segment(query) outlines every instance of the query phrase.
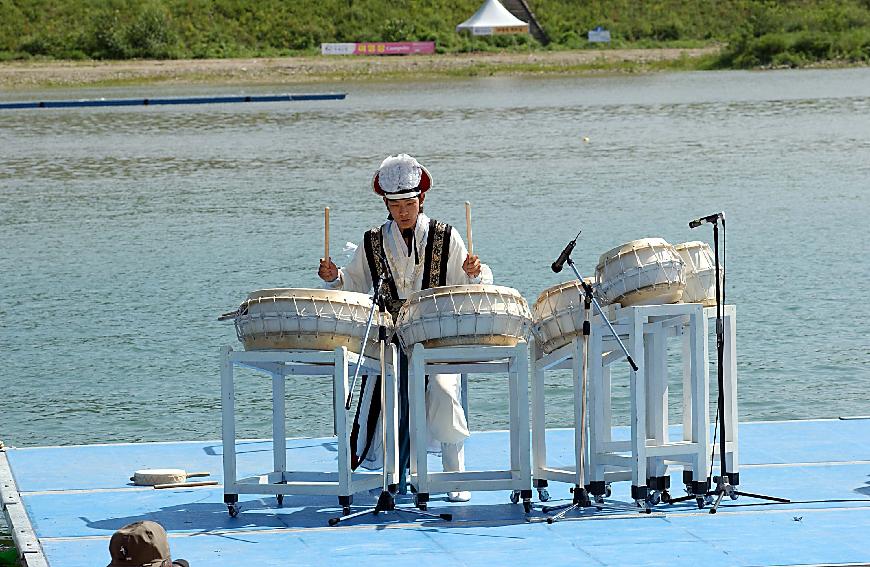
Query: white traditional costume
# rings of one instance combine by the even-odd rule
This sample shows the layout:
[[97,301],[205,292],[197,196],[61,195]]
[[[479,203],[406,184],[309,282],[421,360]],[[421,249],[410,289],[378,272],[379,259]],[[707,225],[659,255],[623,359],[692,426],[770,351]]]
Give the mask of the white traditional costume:
[[[337,279],[325,284],[326,288],[368,293],[379,276],[385,277],[389,291],[388,308],[395,318],[402,303],[412,292],[439,286],[485,283],[492,284],[492,272],[483,264],[479,276],[472,278],[463,271],[463,264],[467,256],[467,250],[458,232],[448,225],[429,218],[421,212],[416,223],[407,243],[397,223],[391,220],[366,232],[363,245],[358,247],[349,265],[339,270]],[[466,420],[459,398],[459,374],[437,374],[428,376],[426,403],[429,432],[432,439],[441,443],[444,471],[464,471],[464,441],[469,435]],[[375,193],[392,200],[414,198],[431,188],[432,178],[428,171],[412,157],[402,154],[385,159],[373,177],[372,186]],[[381,467],[379,444],[380,410],[374,380],[363,382],[363,389],[354,429],[354,462],[369,468]],[[407,373],[403,369],[404,416],[400,415],[400,446],[407,441]],[[467,499],[467,494],[451,494],[451,499]]]

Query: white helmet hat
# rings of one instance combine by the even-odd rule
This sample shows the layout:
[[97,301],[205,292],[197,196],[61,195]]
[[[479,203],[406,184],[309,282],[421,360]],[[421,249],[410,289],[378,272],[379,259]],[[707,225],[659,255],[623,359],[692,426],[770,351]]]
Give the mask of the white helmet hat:
[[432,185],[432,176],[425,167],[418,163],[416,159],[406,154],[399,154],[395,156],[388,156],[381,164],[372,179],[372,187],[375,193],[391,200],[406,199],[416,197],[430,189]]

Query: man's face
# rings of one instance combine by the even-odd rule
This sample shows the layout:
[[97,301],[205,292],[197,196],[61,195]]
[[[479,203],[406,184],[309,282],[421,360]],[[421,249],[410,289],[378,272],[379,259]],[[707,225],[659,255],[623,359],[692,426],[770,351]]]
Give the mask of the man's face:
[[420,210],[421,199],[417,197],[407,199],[395,200],[386,199],[388,209],[399,228],[403,230],[415,227]]

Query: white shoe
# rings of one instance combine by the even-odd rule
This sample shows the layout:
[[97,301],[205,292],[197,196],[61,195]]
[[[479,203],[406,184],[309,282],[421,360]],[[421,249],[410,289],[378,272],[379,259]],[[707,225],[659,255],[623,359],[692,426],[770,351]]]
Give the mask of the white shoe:
[[448,492],[447,497],[448,501],[453,502],[466,502],[470,501],[471,497],[471,493],[468,491],[461,491],[457,492]]

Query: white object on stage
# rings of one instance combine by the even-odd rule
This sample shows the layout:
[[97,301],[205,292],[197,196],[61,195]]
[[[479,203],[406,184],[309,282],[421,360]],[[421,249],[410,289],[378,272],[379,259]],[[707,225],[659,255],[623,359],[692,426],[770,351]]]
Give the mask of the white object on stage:
[[633,241],[612,249],[601,256],[596,269],[596,276],[601,294],[607,303],[619,303],[623,306],[677,303],[681,299],[686,285],[683,261],[672,245],[660,238],[646,238]]
[[[715,294],[715,264],[712,249],[707,243],[700,241],[692,241],[675,245],[675,249],[685,264],[686,289],[683,294],[682,301],[686,303],[700,303],[707,307],[716,305]],[[723,274],[720,269],[720,280]]]
[[[345,347],[352,351],[358,351],[366,330],[368,318],[372,304],[370,297],[366,294],[336,290],[293,288],[260,289],[251,293],[234,315],[237,336],[247,350],[308,350],[331,351],[338,347]],[[377,333],[370,333],[365,352],[367,356],[377,356]],[[383,314],[383,320],[379,322],[380,312],[375,312],[372,326],[382,324],[390,331],[394,325],[388,312]]]
[[187,472],[183,469],[176,469],[169,468],[165,469],[144,469],[136,470],[130,479],[135,485],[148,486],[166,484],[183,483],[189,478],[210,476],[210,472]]
[[[584,318],[583,305],[583,291],[579,284],[577,279],[558,284],[543,291],[539,296],[532,308],[534,325],[532,329],[544,352],[549,353],[569,343],[575,336],[579,336],[582,332]],[[594,278],[589,277],[584,280],[595,288]]]
[[476,284],[437,287],[411,293],[399,313],[396,327],[403,346],[408,352],[416,343],[421,343],[428,348],[467,345],[513,346],[527,337],[530,331],[532,319],[526,300],[513,288],[491,285]]

